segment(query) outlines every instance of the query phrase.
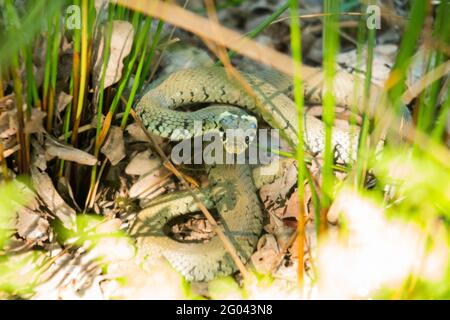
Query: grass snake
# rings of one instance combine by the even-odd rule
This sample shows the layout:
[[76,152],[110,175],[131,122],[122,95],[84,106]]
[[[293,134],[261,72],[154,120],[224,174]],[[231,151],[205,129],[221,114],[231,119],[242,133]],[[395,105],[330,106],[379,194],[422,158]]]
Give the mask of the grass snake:
[[[172,73],[156,86],[147,91],[137,102],[134,109],[150,133],[176,141],[191,138],[209,132],[218,132],[222,136],[225,149],[232,152],[238,142],[243,149],[249,141],[227,141],[223,134],[225,129],[235,128],[256,129],[256,118],[261,118],[272,127],[283,131],[287,140],[293,145],[297,145],[297,118],[296,105],[291,98],[292,90],[290,79],[277,73],[255,74],[240,73],[250,86],[253,93],[247,92],[239,82],[229,77],[225,69],[220,67],[202,67],[182,70]],[[167,235],[167,225],[173,218],[198,210],[193,198],[185,190],[158,197],[139,213],[131,230],[132,236],[137,237],[138,249],[149,254],[160,253],[189,281],[207,281],[219,276],[231,274],[237,269],[217,236],[204,243],[178,242]],[[207,166],[209,183],[207,188],[197,191],[199,196],[209,209],[216,208],[220,216],[219,221],[225,233],[234,245],[240,258],[245,262],[249,259],[256,245],[262,229],[262,211],[249,165],[218,165]],[[336,162],[346,162],[355,158],[357,148],[359,131],[339,128],[333,128],[332,139]],[[314,154],[320,154],[324,148],[325,127],[322,121],[310,115],[304,114],[304,135],[305,149]],[[340,85],[334,87],[336,104],[348,106],[349,96],[346,92],[352,91],[353,83],[348,82],[350,78],[340,79],[339,73],[336,77]],[[309,85],[306,78],[304,89],[305,98],[314,102],[320,102],[322,93],[319,85]],[[202,108],[192,112],[175,110],[181,106],[201,104]],[[201,130],[195,130],[195,121],[201,121]]]

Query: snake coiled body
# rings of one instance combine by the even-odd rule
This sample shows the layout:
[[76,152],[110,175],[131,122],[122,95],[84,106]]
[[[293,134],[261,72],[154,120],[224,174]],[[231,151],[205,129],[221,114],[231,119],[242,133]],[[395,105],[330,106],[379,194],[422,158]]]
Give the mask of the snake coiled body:
[[[136,112],[141,118],[143,123],[150,132],[157,135],[175,140],[181,140],[197,135],[193,130],[195,120],[203,120],[205,132],[212,130],[217,126],[214,120],[224,108],[203,109],[196,112],[188,113],[172,110],[186,105],[201,103],[217,103],[240,107],[260,116],[270,125],[274,128],[282,130],[291,144],[295,147],[298,137],[298,130],[296,106],[292,99],[285,94],[286,88],[281,89],[254,75],[241,73],[252,89],[252,93],[247,92],[238,81],[231,79],[222,67],[204,67],[200,68],[181,70],[170,75],[158,86],[152,89],[143,96],[136,106]],[[332,136],[332,142],[335,152],[335,161],[340,162],[347,162],[356,157],[356,153],[359,133],[357,129],[351,131],[333,127]],[[304,131],[305,145],[312,154],[318,154],[323,151],[325,130],[324,123],[315,117],[304,114]],[[306,92],[305,96],[316,97],[316,88],[305,87],[312,92]]]
[[[248,93],[239,82],[230,78],[222,67],[204,67],[201,68],[181,70],[170,75],[156,87],[148,91],[138,102],[135,109],[148,131],[154,134],[174,140],[181,140],[203,134],[194,130],[194,121],[202,121],[202,132],[218,130],[219,124],[217,120],[225,110],[239,114],[238,107],[260,117],[272,127],[283,131],[287,140],[294,146],[298,143],[298,130],[296,104],[285,92],[291,89],[287,86],[280,88],[259,76],[242,73],[243,77],[253,91]],[[139,213],[131,232],[137,239],[139,248],[147,252],[160,252],[189,281],[206,281],[218,276],[232,273],[235,269],[234,264],[216,235],[207,243],[182,243],[168,237],[164,231],[165,225],[174,217],[198,210],[192,197],[185,193],[182,192],[156,198],[152,204]],[[247,261],[255,247],[262,229],[262,213],[248,165],[217,165],[209,168],[209,178],[212,184],[207,190],[201,190],[199,194],[208,206],[217,208],[222,228],[233,244],[243,261]],[[355,158],[359,132],[355,130],[348,130],[333,128],[332,139],[336,162],[346,162]],[[317,154],[323,152],[325,130],[323,121],[309,115],[304,115],[304,132],[305,146],[310,153]],[[174,110],[182,106],[199,103],[228,105],[207,107],[194,112],[186,112]],[[305,95],[317,100],[317,91],[312,87],[305,86]]]
[[[159,197],[151,205],[140,212],[132,229],[132,234],[137,238],[140,249],[149,254],[161,254],[189,281],[207,281],[219,276],[227,275],[233,273],[236,269],[231,257],[227,254],[219,238],[215,235],[210,241],[203,243],[181,243],[167,236],[165,227],[169,221],[179,216],[199,210],[190,192],[179,192]],[[262,213],[256,191],[253,183],[249,166],[245,165],[218,165],[209,169],[210,186],[197,194],[209,210],[215,207],[220,214],[219,222],[226,236],[231,241],[239,256],[243,261],[247,261],[252,254],[262,229]]]

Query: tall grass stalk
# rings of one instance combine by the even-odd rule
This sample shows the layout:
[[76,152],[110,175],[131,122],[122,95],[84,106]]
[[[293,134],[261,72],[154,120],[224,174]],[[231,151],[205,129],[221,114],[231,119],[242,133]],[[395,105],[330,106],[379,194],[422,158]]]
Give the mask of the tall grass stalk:
[[301,31],[298,10],[298,4],[296,0],[289,0],[290,16],[291,42],[291,47],[294,64],[294,76],[293,80],[294,86],[294,99],[297,107],[298,137],[298,144],[296,147],[296,158],[298,165],[298,172],[297,183],[299,202],[299,210],[297,222],[298,238],[298,281],[300,286],[303,286],[304,280],[304,255],[305,233],[305,225],[306,221],[305,217],[304,194],[305,193],[304,184],[306,167],[305,164],[304,141],[304,116],[304,103],[303,86],[300,72],[302,60],[301,37]]
[[6,160],[4,157],[4,146],[2,142],[0,142],[0,163],[3,180],[5,181],[9,180],[8,168],[7,165]]
[[[52,56],[53,40],[55,35],[54,32],[54,25],[53,27],[54,16],[48,16],[47,27],[47,37],[45,58],[44,75],[43,85],[42,88],[43,110],[47,112],[48,106],[48,99],[50,83],[51,74],[52,66],[51,68],[52,62]],[[57,15],[59,14],[55,14],[55,16]]]
[[[13,81],[13,84],[15,99],[17,114],[17,120],[18,126],[16,136],[17,134],[17,140],[20,147],[18,155],[18,168],[20,173],[27,173],[29,170],[29,166],[30,156],[28,138],[25,133],[25,115],[23,111],[23,106],[24,102],[23,95],[23,87],[20,69],[20,49],[12,54],[10,62],[10,69]],[[4,18],[7,23],[9,33],[15,34],[19,37],[23,32],[22,25],[15,7],[11,0],[7,0],[3,4],[5,10],[4,14]]]
[[[118,88],[115,94],[108,113],[108,118],[112,119],[116,111],[120,101],[122,95],[128,83],[134,64],[143,42],[144,38],[144,32],[138,32],[140,23],[142,18],[141,14],[136,12],[133,16],[132,22],[133,28],[135,31],[135,40],[131,55],[126,62],[122,78],[119,82]],[[104,124],[102,131],[99,137],[99,144],[101,145],[106,137],[107,133],[109,129],[109,124],[107,125]]]
[[78,134],[77,134],[80,123],[84,105],[85,95],[87,87],[87,76],[89,63],[88,58],[88,48],[89,44],[88,33],[88,14],[89,16],[88,0],[81,0],[81,14],[82,18],[81,31],[81,50],[80,69],[79,90],[75,114],[75,120],[73,125],[72,134],[72,144],[76,145]]
[[31,113],[32,106],[40,107],[40,102],[39,97],[38,90],[35,79],[33,69],[33,44],[26,46],[23,52],[23,56],[25,60],[26,67],[27,95],[27,113],[28,117]]
[[[425,52],[429,53],[428,56],[427,67],[426,71],[427,73],[433,70],[440,65],[446,60],[445,54],[441,51],[431,46],[431,49],[427,47],[434,42],[432,41],[438,41],[445,43],[450,37],[450,29],[449,25],[446,21],[450,7],[450,3],[446,1],[442,1],[437,9],[436,18],[433,29],[431,23],[431,17],[427,19],[426,29],[430,31],[424,35],[425,43]],[[417,124],[417,128],[422,131],[427,133],[431,133],[434,127],[433,122],[436,117],[438,102],[438,98],[442,80],[437,80],[430,85],[421,96],[419,107],[419,114]]]
[[425,18],[429,8],[429,4],[428,1],[414,1],[411,9],[409,22],[406,27],[393,68],[384,86],[388,89],[388,96],[396,114],[400,116],[401,105],[402,107],[401,97],[405,89],[405,81],[408,67],[409,67],[412,57],[417,47],[418,41],[424,25]]
[[[362,116],[362,122],[359,139],[357,154],[358,161],[355,164],[356,176],[356,184],[357,188],[363,188],[364,186],[368,164],[370,151],[370,146],[369,133],[371,120],[369,115],[365,113]],[[375,28],[365,28],[366,24],[364,20],[362,25],[365,31],[361,30],[362,35],[361,36],[364,40],[364,35],[367,34],[366,59],[366,71],[364,79],[364,95],[363,104],[368,106],[370,99],[370,91],[372,79],[372,71],[375,40]],[[362,12],[366,12],[366,7],[362,5]],[[361,54],[362,49],[358,51]],[[374,0],[369,3],[373,4]],[[360,47],[360,43],[358,40],[358,44]]]
[[151,21],[149,17],[142,28],[142,29],[137,27],[140,25],[141,17],[142,17],[139,13],[135,13],[133,17],[133,26],[135,31],[135,44],[132,50],[132,53],[128,59],[125,65],[125,70],[122,78],[119,83],[117,91],[110,106],[108,114],[103,125],[103,127],[98,138],[99,139],[98,144],[99,142],[100,147],[104,141],[109,130],[110,125],[114,115],[116,112],[123,93],[127,85],[129,80],[136,60],[139,54],[142,54],[141,50],[143,46],[144,41],[148,38],[148,34],[150,29]]
[[157,28],[154,35],[152,37],[152,44],[149,51],[147,58],[145,60],[145,64],[143,67],[142,76],[139,83],[139,87],[137,91],[140,92],[145,82],[150,74],[151,65],[156,51],[157,46],[160,40],[161,33],[164,26],[164,21],[159,19],[158,23]]
[[[108,13],[107,33],[104,47],[101,77],[99,85],[98,97],[97,114],[96,137],[95,141],[94,156],[98,158],[100,151],[99,136],[101,132],[102,119],[103,115],[104,89],[105,77],[109,59],[113,26],[113,20],[115,11],[113,6],[109,6]],[[89,203],[92,196],[92,191],[94,187],[97,174],[97,165],[94,165],[91,172],[91,176],[89,193],[86,200],[86,203]]]
[[327,223],[326,217],[327,211],[331,203],[331,197],[333,190],[334,177],[333,172],[333,160],[332,132],[335,116],[334,106],[335,108],[335,99],[333,93],[333,84],[336,71],[335,61],[338,50],[339,32],[338,17],[339,1],[333,0],[325,0],[324,5],[325,16],[323,20],[323,58],[324,80],[323,105],[323,121],[325,125],[325,134],[324,161],[322,169],[321,209],[321,224],[322,230],[326,229]]
[[17,132],[17,140],[20,146],[19,159],[19,173],[27,173],[29,170],[29,163],[30,155],[26,137],[25,136],[25,118],[23,110],[23,92],[22,81],[20,76],[19,63],[19,57],[17,56],[12,59],[12,67],[11,71],[13,80],[14,91],[16,104],[17,108],[17,121],[18,125]]
[[447,97],[441,108],[439,115],[437,117],[436,124],[432,132],[432,136],[435,142],[440,142],[445,131],[450,115],[450,95],[447,95]]
[[48,112],[47,117],[47,131],[52,132],[54,114],[55,104],[55,98],[56,84],[58,65],[59,52],[60,38],[61,38],[60,31],[60,17],[57,13],[53,18],[52,25],[52,29],[51,46],[46,48],[50,53],[50,82],[48,96],[47,108]]
[[[76,113],[73,112],[78,104],[79,89],[80,81],[80,67],[81,45],[81,30],[77,28],[73,30],[73,46],[72,67],[70,81],[70,94],[72,97],[72,101],[68,105],[65,110],[64,118],[63,123],[63,129],[64,141],[68,142],[69,137],[69,133],[71,125],[75,122]],[[61,160],[59,170],[59,174],[60,178],[63,174],[64,166],[64,160]],[[80,6],[80,0],[74,0],[74,5]],[[72,140],[73,142],[76,140]]]
[[1,64],[0,66],[0,98],[3,98],[4,96],[4,89],[5,91],[4,87],[3,78],[3,72]]
[[[138,56],[144,57],[146,49],[148,37],[151,25],[152,18],[145,18],[145,22],[143,26],[142,25],[143,16],[136,12],[133,16],[132,24],[135,31],[135,44],[131,55],[127,61],[125,67],[125,71],[122,78],[119,83],[118,89],[114,97],[107,115],[103,124],[103,126],[96,136],[95,155],[98,157],[101,146],[105,140],[110,128],[112,120],[119,104],[121,98],[130,78],[136,60]],[[87,204],[92,203],[92,198],[94,195],[96,176],[97,170],[95,165],[91,175],[91,182],[88,197],[86,201]],[[127,116],[129,114],[137,88],[139,84],[139,75],[136,75],[135,82],[133,85],[132,92],[125,111]],[[140,68],[142,72],[143,60],[141,58]],[[122,125],[126,124],[126,119],[124,123],[122,120]]]
[[135,75],[133,82],[132,88],[129,96],[127,102],[121,124],[121,128],[124,129],[127,123],[128,117],[135,98],[135,96],[140,84],[140,79],[143,69],[145,61],[152,61],[147,59],[153,58],[154,50],[155,50],[153,45],[158,42],[154,40],[152,44],[152,48],[150,50],[149,58],[146,55],[148,41],[146,41],[148,37],[147,36],[149,32],[152,20],[152,18],[148,17],[145,22],[143,32],[145,35],[143,42],[142,48],[136,48],[137,50],[140,49],[140,59]]
[[[358,28],[356,46],[356,70],[363,70],[363,56],[365,48],[366,38],[367,34],[366,19],[364,18],[360,18],[358,24]],[[357,104],[359,91],[358,88],[360,88],[362,79],[359,77],[355,77],[355,80],[353,94],[353,99],[354,103],[352,104],[351,109],[350,124],[352,127],[350,127],[351,133],[356,133],[357,119],[357,114],[359,113]],[[357,173],[352,176],[353,185],[356,192],[358,188],[362,179],[360,174]],[[361,5],[361,12],[364,12],[365,7]],[[352,163],[348,163],[348,167],[351,167]],[[350,150],[351,155],[355,150]],[[360,142],[357,147],[360,148]],[[354,165],[358,166],[359,162]],[[353,126],[355,126],[355,130],[354,130]],[[350,147],[353,148],[353,146]],[[358,152],[358,150],[355,151]]]
[[[101,78],[100,80],[98,96],[97,115],[96,138],[96,142],[101,131],[102,118],[103,114],[104,93],[104,89],[105,77],[109,59],[110,55],[111,40],[112,36],[114,11],[113,6],[109,7],[108,16],[107,32],[104,49],[103,57]],[[95,152],[96,158],[98,155],[98,147],[96,144]]]

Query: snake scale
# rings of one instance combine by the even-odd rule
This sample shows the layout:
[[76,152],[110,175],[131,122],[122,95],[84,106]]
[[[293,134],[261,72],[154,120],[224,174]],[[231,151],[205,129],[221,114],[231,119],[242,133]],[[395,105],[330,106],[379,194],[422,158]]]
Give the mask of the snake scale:
[[[281,77],[241,73],[245,81],[250,85],[252,92],[248,93],[239,82],[229,77],[225,69],[220,67],[203,67],[199,68],[181,70],[171,74],[156,86],[147,91],[136,104],[135,110],[150,133],[177,141],[197,136],[209,131],[221,131],[224,126],[240,125],[254,128],[253,115],[261,118],[272,127],[283,131],[287,140],[293,145],[297,144],[297,118],[296,105],[290,97],[292,86]],[[187,192],[181,191],[158,197],[146,208],[139,213],[131,230],[131,234],[136,237],[139,249],[150,254],[156,252],[161,254],[189,281],[207,281],[219,276],[230,274],[236,270],[235,265],[216,235],[209,242],[199,243],[179,242],[167,236],[167,223],[174,218],[198,210],[194,200]],[[248,261],[255,247],[262,229],[262,212],[249,165],[213,165],[207,167],[210,184],[206,189],[198,191],[198,195],[209,209],[216,208],[220,216],[219,220],[221,227],[236,249],[237,253],[243,261]],[[345,162],[354,159],[357,148],[359,131],[333,128],[332,142],[336,161]],[[319,154],[323,151],[325,130],[323,121],[305,113],[304,118],[304,129],[305,149],[314,154]],[[305,86],[305,96],[311,101],[320,101],[321,93],[317,86]],[[177,111],[178,107],[200,103],[206,107],[192,112]],[[342,85],[336,89],[336,103],[345,105],[348,97],[342,94]],[[194,121],[201,121],[203,130],[194,130]],[[352,84],[344,84],[352,88]]]

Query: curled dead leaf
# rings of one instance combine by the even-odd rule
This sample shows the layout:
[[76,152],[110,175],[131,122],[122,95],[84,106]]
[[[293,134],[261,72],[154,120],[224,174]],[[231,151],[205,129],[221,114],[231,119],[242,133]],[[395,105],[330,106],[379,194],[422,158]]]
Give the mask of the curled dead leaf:
[[273,213],[279,217],[283,216],[285,209],[286,202],[292,189],[297,183],[297,168],[293,162],[286,170],[283,176],[276,179],[273,183],[266,185],[262,186],[260,190],[260,196],[266,209],[271,213]]
[[24,206],[18,213],[16,220],[16,226],[18,234],[22,237],[28,240],[35,241],[45,241],[48,237],[49,222],[41,217],[36,213]]
[[257,247],[257,251],[251,256],[251,260],[256,269],[260,273],[269,273],[273,265],[276,261],[278,257],[278,253],[279,251],[278,247],[277,242],[274,236],[270,234],[265,234],[259,239]]
[[125,130],[130,136],[134,141],[147,142],[149,140],[145,133],[139,125],[135,123],[131,123],[133,124],[128,125]]
[[152,155],[151,150],[146,150],[135,155],[131,160],[127,166],[125,170],[126,174],[131,175],[143,175],[152,171],[161,166],[161,161],[158,156]]
[[[104,87],[106,88],[114,84],[120,80],[122,76],[123,60],[128,56],[131,51],[134,35],[134,30],[132,24],[127,21],[115,20],[117,21],[113,21],[111,38],[110,41],[110,54],[106,68],[104,83]],[[98,46],[97,55],[95,60],[94,73],[94,80],[97,88],[100,83],[102,75],[102,71],[104,55],[105,40],[108,35],[108,29],[106,25],[101,30],[101,38]]]
[[146,198],[153,197],[165,191],[164,187],[170,182],[169,178],[168,180],[169,172],[165,167],[160,167],[145,175],[134,184],[131,187],[129,191],[129,196],[133,198],[133,197]]
[[108,158],[113,166],[117,164],[126,156],[125,151],[125,146],[123,136],[123,132],[121,128],[116,126],[111,126],[109,132],[108,136],[102,148],[101,147],[101,152]]
[[76,214],[75,210],[68,205],[59,194],[55,188],[50,177],[44,172],[40,172],[37,168],[33,167],[31,169],[32,182],[38,194],[43,201],[47,206],[50,212],[52,212],[63,224],[67,229],[76,230]]
[[56,157],[63,160],[72,161],[80,164],[92,166],[97,163],[97,159],[92,155],[86,152],[66,144],[58,141],[47,136],[45,144],[46,149],[46,153],[51,157]]
[[57,110],[61,113],[72,100],[74,98],[70,95],[62,91],[61,91],[59,95],[58,94],[57,106]]

